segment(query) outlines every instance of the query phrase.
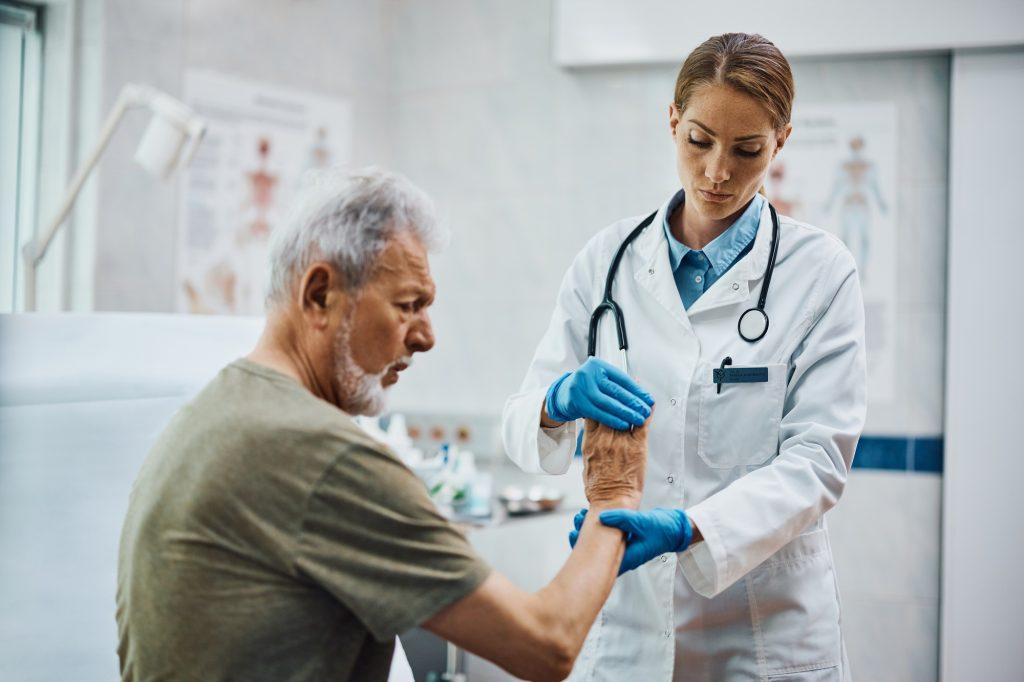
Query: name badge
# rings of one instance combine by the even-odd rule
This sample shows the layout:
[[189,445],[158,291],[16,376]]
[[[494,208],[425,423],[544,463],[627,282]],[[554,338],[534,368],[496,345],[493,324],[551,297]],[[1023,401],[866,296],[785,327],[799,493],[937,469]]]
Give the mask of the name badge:
[[740,383],[757,383],[768,382],[769,378],[768,367],[747,367],[733,368],[727,367],[725,368],[718,368],[713,370],[713,383],[717,384]]

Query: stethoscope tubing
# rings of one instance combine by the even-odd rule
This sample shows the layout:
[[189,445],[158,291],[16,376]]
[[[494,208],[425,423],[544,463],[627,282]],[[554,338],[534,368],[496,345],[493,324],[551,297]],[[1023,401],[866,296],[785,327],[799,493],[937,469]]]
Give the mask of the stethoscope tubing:
[[612,260],[607,276],[602,301],[592,313],[588,336],[588,357],[596,356],[597,332],[601,318],[606,311],[611,311],[615,319],[616,325],[616,331],[619,348],[624,354],[628,347],[628,342],[624,319],[624,314],[612,295],[612,290],[615,276],[622,258],[627,248],[643,231],[653,220],[657,213],[655,211],[638,224],[622,242]]

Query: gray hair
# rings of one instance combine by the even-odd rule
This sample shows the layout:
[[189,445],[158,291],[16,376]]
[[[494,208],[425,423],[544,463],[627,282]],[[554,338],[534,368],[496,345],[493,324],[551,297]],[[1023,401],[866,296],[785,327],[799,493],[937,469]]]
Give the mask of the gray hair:
[[270,250],[270,279],[267,291],[267,306],[286,301],[297,277],[316,260],[326,260],[340,271],[348,291],[356,291],[364,285],[372,273],[375,262],[389,240],[406,230],[418,237],[430,252],[443,248],[448,238],[447,231],[438,223],[433,203],[425,193],[402,175],[370,167],[356,170],[331,169],[310,172],[305,175],[288,221],[273,233]]

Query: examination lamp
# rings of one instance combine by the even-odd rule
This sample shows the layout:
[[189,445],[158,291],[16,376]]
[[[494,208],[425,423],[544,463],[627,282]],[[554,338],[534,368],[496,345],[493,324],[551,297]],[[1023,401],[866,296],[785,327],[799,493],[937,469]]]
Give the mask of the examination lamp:
[[37,268],[71,209],[85,181],[105,150],[123,116],[129,109],[146,108],[153,112],[153,117],[141,139],[134,155],[135,162],[151,174],[165,180],[189,163],[205,133],[206,123],[187,106],[176,99],[149,86],[127,83],[122,89],[115,104],[104,124],[97,144],[70,184],[59,211],[40,236],[27,243],[23,250],[25,265],[25,311],[34,311],[36,306],[36,282]]

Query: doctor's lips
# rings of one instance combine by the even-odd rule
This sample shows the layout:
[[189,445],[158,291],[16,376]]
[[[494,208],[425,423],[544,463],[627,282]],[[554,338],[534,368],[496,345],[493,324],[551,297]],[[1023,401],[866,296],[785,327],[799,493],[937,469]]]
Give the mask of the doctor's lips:
[[698,192],[704,200],[711,202],[722,202],[726,201],[732,197],[732,194],[718,193],[707,191],[709,190],[699,189]]

